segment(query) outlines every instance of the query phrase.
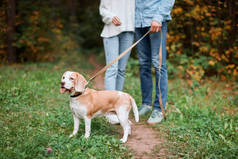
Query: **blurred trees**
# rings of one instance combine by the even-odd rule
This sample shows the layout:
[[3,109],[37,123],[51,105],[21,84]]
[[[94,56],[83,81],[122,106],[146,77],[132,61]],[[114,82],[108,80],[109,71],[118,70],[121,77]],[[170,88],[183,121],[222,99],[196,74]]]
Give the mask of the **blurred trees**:
[[13,63],[11,62],[42,61],[52,61],[57,57],[69,52],[73,49],[77,49],[82,46],[86,48],[101,47],[101,41],[100,34],[102,27],[100,16],[98,10],[99,1],[93,4],[89,1],[83,0],[52,0],[48,1],[36,0],[0,0],[0,59],[1,63],[6,62]]
[[16,15],[15,0],[8,0],[7,5],[7,27],[8,25],[7,34],[6,42],[7,52],[6,50],[7,54],[8,60],[10,62],[16,62],[16,50],[14,44],[13,46],[14,40],[15,31]]
[[183,0],[179,1],[176,1],[172,14],[173,20],[170,24],[169,29],[168,46],[169,52],[169,58],[175,58],[173,62],[181,66],[187,66],[183,63],[189,64],[187,72],[189,74],[196,74],[199,70],[201,74],[204,70],[206,74],[213,74],[228,73],[237,76],[238,72],[238,37],[237,33],[238,25],[238,1],[234,0],[208,0],[204,1],[198,0]]
[[[103,25],[98,11],[99,1],[77,0],[51,0],[47,1],[35,0],[2,0],[0,4],[0,58],[1,62],[14,62],[37,61],[45,60],[50,61],[64,54],[69,53],[74,49],[83,48],[87,49],[98,48],[102,48],[102,41],[100,35]],[[184,74],[188,75],[199,81],[204,75],[215,75],[213,74],[238,76],[238,37],[237,33],[238,25],[238,1],[234,0],[177,0],[172,11],[173,20],[169,23],[168,32],[168,61],[169,72],[174,75]]]

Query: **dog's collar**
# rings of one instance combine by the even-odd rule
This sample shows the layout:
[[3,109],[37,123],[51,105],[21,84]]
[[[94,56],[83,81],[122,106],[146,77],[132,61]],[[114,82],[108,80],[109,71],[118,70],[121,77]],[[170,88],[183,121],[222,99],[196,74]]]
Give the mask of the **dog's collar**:
[[74,98],[79,96],[83,94],[83,92],[78,92],[73,95],[70,95],[71,98]]

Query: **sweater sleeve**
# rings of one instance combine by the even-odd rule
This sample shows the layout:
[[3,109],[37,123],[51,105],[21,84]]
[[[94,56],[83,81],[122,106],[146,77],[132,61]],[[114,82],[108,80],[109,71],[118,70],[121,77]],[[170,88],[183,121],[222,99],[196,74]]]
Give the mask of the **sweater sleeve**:
[[174,4],[175,0],[161,0],[158,7],[157,12],[154,16],[153,19],[154,20],[160,23],[161,25],[164,19],[164,17],[169,16]]
[[113,13],[111,13],[109,9],[110,5],[110,1],[112,0],[101,0],[99,10],[100,14],[102,17],[102,21],[106,24],[110,24],[112,22],[112,18],[114,17]]

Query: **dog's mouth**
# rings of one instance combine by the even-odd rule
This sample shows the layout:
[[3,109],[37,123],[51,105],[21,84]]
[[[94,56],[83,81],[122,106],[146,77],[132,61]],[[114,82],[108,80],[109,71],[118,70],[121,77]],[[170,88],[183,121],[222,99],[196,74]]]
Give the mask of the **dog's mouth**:
[[66,92],[69,93],[71,93],[73,89],[73,88],[68,89],[64,87],[61,87],[60,90],[61,95],[62,94]]

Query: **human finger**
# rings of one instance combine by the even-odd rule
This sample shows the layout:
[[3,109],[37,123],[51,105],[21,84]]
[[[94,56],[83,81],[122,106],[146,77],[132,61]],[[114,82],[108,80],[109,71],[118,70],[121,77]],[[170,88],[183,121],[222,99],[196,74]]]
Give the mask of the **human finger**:
[[159,32],[161,29],[161,27],[160,26],[156,26],[155,32]]
[[154,33],[155,31],[155,26],[153,25],[151,25],[150,30],[151,33]]
[[121,23],[120,19],[116,16],[115,15],[115,19],[119,25],[120,23],[121,25]]
[[113,24],[117,26],[120,25],[120,24],[115,17],[114,19],[113,17],[112,22]]

